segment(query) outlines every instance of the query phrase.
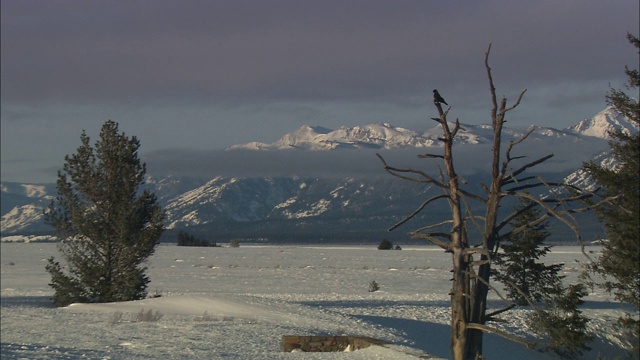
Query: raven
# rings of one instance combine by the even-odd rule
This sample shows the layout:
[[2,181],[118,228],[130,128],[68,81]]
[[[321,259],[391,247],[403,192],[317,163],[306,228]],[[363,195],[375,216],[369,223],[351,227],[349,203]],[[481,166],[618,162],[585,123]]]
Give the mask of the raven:
[[433,91],[434,97],[434,102],[439,103],[444,103],[445,105],[449,105],[448,104],[441,96],[438,91],[434,89]]

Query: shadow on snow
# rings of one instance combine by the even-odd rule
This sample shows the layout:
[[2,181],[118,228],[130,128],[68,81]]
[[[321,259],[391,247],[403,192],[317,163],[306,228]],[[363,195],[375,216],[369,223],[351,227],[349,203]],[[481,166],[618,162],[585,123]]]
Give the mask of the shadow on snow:
[[51,296],[4,296],[0,298],[1,306],[2,308],[19,307],[44,308],[55,308],[53,301]]
[[48,358],[63,359],[77,359],[81,358],[104,359],[109,358],[109,354],[106,352],[86,349],[82,349],[63,347],[48,346],[33,344],[1,343],[0,348],[0,357],[3,359],[14,359],[37,358],[44,359]]

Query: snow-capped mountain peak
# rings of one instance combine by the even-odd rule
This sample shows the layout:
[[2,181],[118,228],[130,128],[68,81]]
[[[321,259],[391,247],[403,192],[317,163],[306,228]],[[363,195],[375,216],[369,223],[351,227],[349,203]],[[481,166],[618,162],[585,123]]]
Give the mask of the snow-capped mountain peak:
[[605,139],[610,139],[609,133],[613,131],[620,130],[627,134],[631,134],[637,132],[637,128],[620,113],[612,107],[610,106],[605,109],[590,119],[584,119],[577,124],[568,128],[567,130],[586,136],[590,136]]

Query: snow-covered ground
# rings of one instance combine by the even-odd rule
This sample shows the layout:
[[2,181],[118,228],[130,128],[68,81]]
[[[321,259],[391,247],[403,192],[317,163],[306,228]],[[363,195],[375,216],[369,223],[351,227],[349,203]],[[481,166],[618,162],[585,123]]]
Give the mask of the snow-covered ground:
[[[194,248],[163,244],[149,261],[150,293],[162,296],[134,302],[102,304],[75,304],[65,308],[53,308],[50,301],[49,275],[45,271],[45,258],[58,253],[53,243],[1,243],[1,358],[6,359],[348,359],[415,359],[428,353],[435,357],[449,358],[449,307],[447,293],[450,287],[450,259],[438,249],[431,247],[415,247],[397,251],[379,251],[374,247],[348,247],[242,246],[238,248]],[[593,318],[589,328],[596,338],[585,358],[624,356],[613,323],[621,313],[621,306],[597,291],[589,296],[583,310]],[[391,342],[389,347],[373,347],[349,353],[284,353],[280,351],[281,335],[344,335],[369,336]],[[537,352],[492,335],[486,335],[485,352],[488,359],[555,359],[554,354]],[[573,259],[584,260],[578,247],[556,247],[547,259],[554,262],[564,262],[568,281],[576,281],[580,266]],[[501,329],[527,336],[526,309],[508,312],[509,322]],[[368,292],[371,281],[379,283],[380,291]],[[503,303],[495,296],[490,303],[497,308]],[[138,315],[147,315],[146,321],[137,321]]]

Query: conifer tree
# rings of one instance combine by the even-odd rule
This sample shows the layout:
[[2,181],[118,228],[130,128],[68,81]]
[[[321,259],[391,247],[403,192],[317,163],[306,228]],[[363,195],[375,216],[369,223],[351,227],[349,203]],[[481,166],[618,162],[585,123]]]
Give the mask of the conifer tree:
[[550,299],[545,300],[544,309],[532,312],[529,317],[528,321],[534,332],[544,337],[547,348],[566,358],[572,358],[582,354],[583,350],[587,350],[591,349],[585,344],[593,339],[587,332],[587,328],[588,318],[584,316],[578,307],[584,303],[583,298],[588,294],[583,284],[570,285],[568,288],[558,288]]
[[[598,214],[604,223],[607,238],[603,245],[602,254],[591,269],[603,276],[607,279],[602,285],[620,301],[635,306],[635,318],[631,316],[621,319],[635,337],[632,341],[638,351],[638,337],[640,333],[640,323],[637,318],[640,312],[640,133],[631,134],[620,131],[611,132],[611,153],[616,162],[615,167],[608,167],[592,162],[585,164],[583,168],[604,190],[605,194],[616,196],[614,201],[598,210]],[[631,97],[621,90],[611,89],[607,97],[607,102],[637,126],[640,125],[640,105],[637,99]],[[635,91],[636,97],[640,82],[640,75],[637,69],[626,68],[625,72],[628,78],[627,88]],[[628,33],[627,37],[630,43],[640,50],[640,39]]]
[[146,167],[138,157],[139,142],[136,137],[128,137],[118,131],[118,124],[110,120],[101,127],[100,138],[93,148],[90,144],[90,139],[83,130],[80,144],[75,155],[66,155],[63,169],[58,172],[57,188],[58,194],[45,213],[45,220],[55,229],[60,241],[58,248],[65,262],[61,263],[49,257],[46,269],[51,275],[51,286],[54,291],[53,301],[58,306],[64,306],[74,302],[111,302],[144,299],[149,281],[144,263],[154,252],[163,229],[164,212],[158,204],[156,196],[148,190],[141,191],[140,187],[144,182]]
[[507,292],[507,297],[517,305],[526,305],[531,301],[539,302],[551,297],[558,288],[562,277],[557,275],[564,265],[560,264],[546,265],[539,260],[550,251],[550,246],[545,246],[543,241],[551,235],[547,229],[549,225],[547,221],[535,224],[535,220],[540,218],[541,211],[535,207],[533,201],[526,199],[521,199],[520,203],[514,208],[519,215],[510,224],[511,228],[528,227],[525,231],[513,236],[508,235],[503,238],[501,247],[504,252],[496,254],[494,261],[497,267],[493,273],[493,278],[505,284]]

